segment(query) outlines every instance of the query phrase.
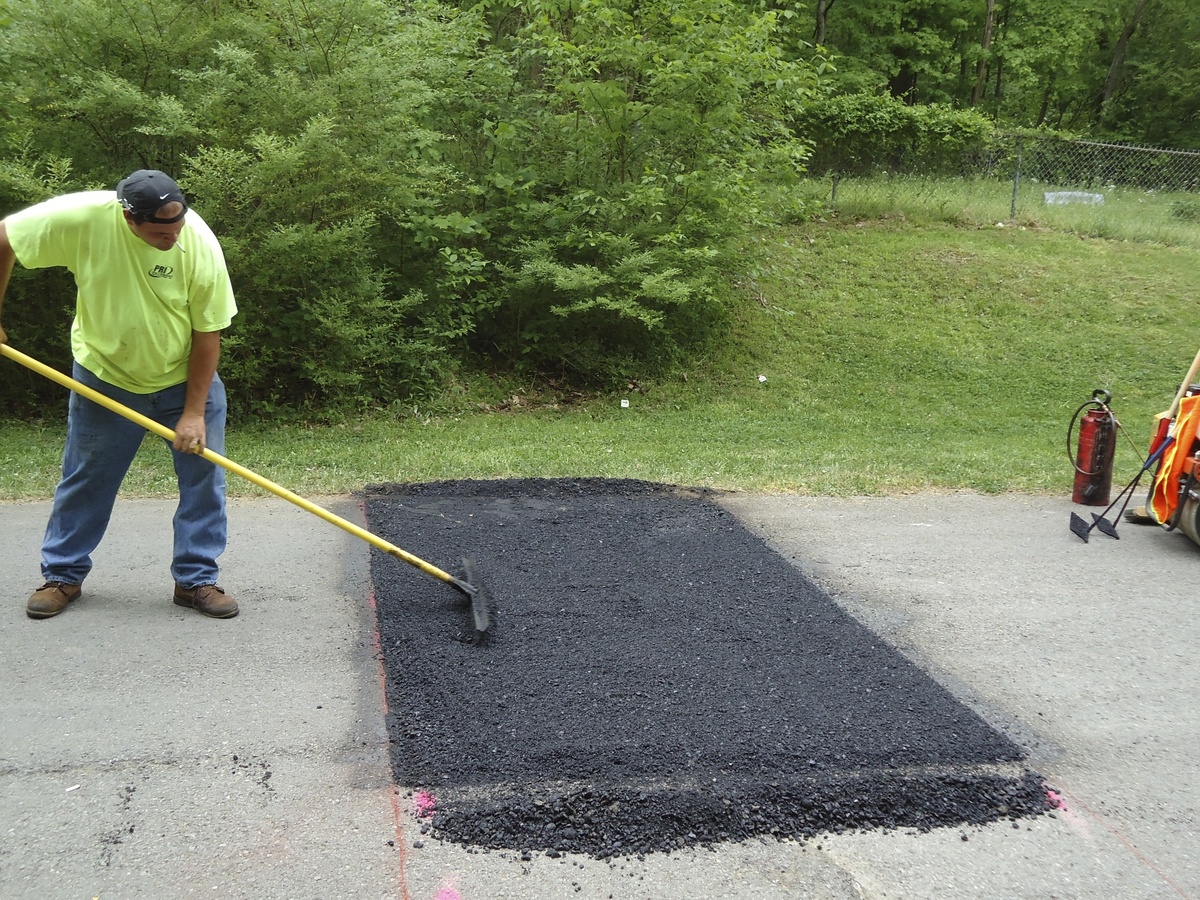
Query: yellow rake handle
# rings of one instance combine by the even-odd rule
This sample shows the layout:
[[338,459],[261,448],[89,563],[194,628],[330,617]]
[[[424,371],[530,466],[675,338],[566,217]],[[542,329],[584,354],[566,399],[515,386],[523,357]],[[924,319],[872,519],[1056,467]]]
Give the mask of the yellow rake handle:
[[[237,475],[364,540],[376,548],[397,558],[448,584],[461,588],[464,584],[452,575],[370,532],[303,498],[289,490],[209,449],[205,449],[197,455]],[[176,436],[174,431],[152,420],[64,374],[4,344],[0,344],[0,354],[74,391],[173,443]]]
[[1179,410],[1180,405],[1183,398],[1200,369],[1200,353],[1199,351],[1181,384],[1169,409],[1159,414],[1155,420],[1174,419]]

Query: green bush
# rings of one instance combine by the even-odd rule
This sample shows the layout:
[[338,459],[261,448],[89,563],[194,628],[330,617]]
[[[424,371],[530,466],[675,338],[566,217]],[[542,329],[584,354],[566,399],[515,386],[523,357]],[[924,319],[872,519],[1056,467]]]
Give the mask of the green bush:
[[841,177],[900,172],[933,175],[962,175],[963,161],[990,150],[993,123],[978,112],[936,104],[915,107],[893,97],[871,94],[850,94],[816,99],[806,103],[792,120],[796,134],[813,147],[809,168],[812,173]]
[[[159,0],[152,18],[121,0],[44,0],[0,25],[0,65],[9,87],[0,123],[26,149],[0,173],[5,213],[54,192],[112,185],[135,167],[161,168],[174,174],[223,243],[241,310],[227,334],[222,366],[236,414],[320,416],[373,408],[432,394],[455,367],[483,364],[593,384],[650,374],[721,333],[736,273],[747,264],[739,243],[746,220],[771,214],[765,196],[797,179],[805,149],[781,124],[814,88],[812,67],[785,60],[776,42],[777,14],[722,0],[542,4],[525,2],[449,5],[423,0],[402,6],[382,0],[311,0],[304,4],[214,4]],[[62,274],[20,274],[4,316],[24,350],[60,358],[67,324]],[[40,399],[21,388],[26,408]],[[17,390],[4,380],[0,400]]]
[[[116,0],[57,0],[34,7],[10,29],[23,40],[13,42],[13,76],[31,102],[9,108],[13,132],[27,134],[23,155],[0,170],[6,212],[67,189],[111,187],[133,167],[161,167],[175,175],[223,243],[241,312],[226,335],[223,368],[235,414],[336,414],[431,392],[440,371],[447,368],[445,314],[436,311],[438,247],[415,247],[402,224],[415,207],[462,203],[440,175],[433,146],[441,137],[426,126],[431,95],[454,79],[449,69],[476,51],[473,32],[416,10],[403,20],[385,2],[317,0],[300,10],[254,5],[217,6],[165,0],[151,21]],[[43,293],[62,290],[64,272],[19,274],[4,316],[16,344],[66,363],[60,351],[70,318],[67,307],[44,302]],[[73,71],[79,55],[97,62],[86,75]]]
[[[71,366],[69,327],[73,315],[76,291],[72,276],[64,268],[33,272],[15,266],[3,312],[4,327],[13,345],[48,365],[68,373]],[[13,144],[0,159],[0,217],[56,195],[86,187],[72,176],[70,160],[50,157],[39,158],[27,139]],[[66,395],[60,387],[8,361],[0,361],[0,408],[27,418],[60,413],[66,406]]]
[[721,332],[732,276],[745,264],[738,242],[760,189],[794,181],[802,169],[803,146],[778,126],[816,85],[812,68],[784,60],[774,40],[779,25],[775,13],[754,14],[741,5],[709,0],[681,5],[667,0],[623,1],[529,14],[525,3],[493,7],[492,66],[506,65],[494,84],[477,77],[476,118],[447,114],[438,121],[465,121],[459,146],[473,155],[455,160],[462,169],[474,171],[482,193],[475,212],[490,234],[484,250],[494,265],[495,281],[477,286],[478,328],[471,334],[470,347],[502,363],[591,382],[606,382],[656,370]]

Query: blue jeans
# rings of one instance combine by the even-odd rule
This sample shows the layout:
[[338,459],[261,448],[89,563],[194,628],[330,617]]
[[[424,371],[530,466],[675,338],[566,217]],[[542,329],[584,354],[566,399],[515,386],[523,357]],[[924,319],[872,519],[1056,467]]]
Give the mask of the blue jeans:
[[[53,507],[42,546],[42,573],[45,580],[80,585],[92,568],[91,555],[106,531],[120,486],[147,432],[139,425],[74,392],[70,396],[62,479],[55,491]],[[218,574],[217,557],[224,551],[227,539],[224,470],[195,454],[179,453],[171,449],[180,495],[174,519],[174,546],[171,575],[184,588],[216,583]],[[173,429],[184,409],[186,383],[149,394],[130,393],[103,381],[76,363],[72,372],[75,379],[143,415]],[[215,453],[223,454],[227,406],[224,384],[214,375],[206,406],[206,444]]]

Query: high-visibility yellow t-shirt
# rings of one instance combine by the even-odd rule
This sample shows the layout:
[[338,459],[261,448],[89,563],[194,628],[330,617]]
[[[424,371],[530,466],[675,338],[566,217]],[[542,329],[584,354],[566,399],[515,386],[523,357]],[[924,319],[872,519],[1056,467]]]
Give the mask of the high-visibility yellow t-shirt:
[[193,332],[211,332],[227,329],[237,310],[222,250],[209,227],[195,211],[188,210],[178,242],[167,252],[154,248],[133,233],[124,218],[123,210],[112,190],[65,194],[6,217],[7,236],[20,263],[30,269],[64,265],[73,273],[77,287],[76,309],[71,331],[74,360],[103,380],[134,393],[151,393],[186,381]]

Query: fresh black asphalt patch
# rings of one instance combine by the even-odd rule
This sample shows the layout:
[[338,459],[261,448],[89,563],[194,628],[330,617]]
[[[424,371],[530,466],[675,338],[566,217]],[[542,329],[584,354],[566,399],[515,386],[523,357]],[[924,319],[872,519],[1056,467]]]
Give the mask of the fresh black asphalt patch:
[[1024,751],[846,612],[703,492],[623,479],[474,481],[370,486],[364,504],[372,532],[457,575],[463,555],[471,555],[492,599],[492,624],[485,641],[475,644],[469,605],[454,589],[376,549],[372,566],[386,681],[392,764],[397,783],[410,789],[433,835],[472,847],[611,857],[664,851],[764,835],[801,840],[852,829],[977,825],[1044,813],[1048,794],[1040,776],[1021,765]]

